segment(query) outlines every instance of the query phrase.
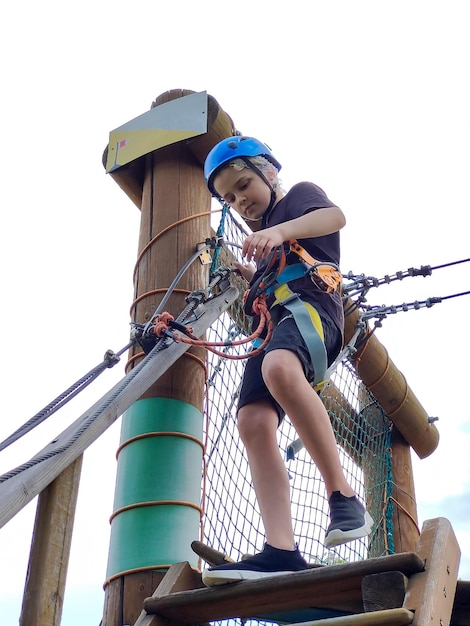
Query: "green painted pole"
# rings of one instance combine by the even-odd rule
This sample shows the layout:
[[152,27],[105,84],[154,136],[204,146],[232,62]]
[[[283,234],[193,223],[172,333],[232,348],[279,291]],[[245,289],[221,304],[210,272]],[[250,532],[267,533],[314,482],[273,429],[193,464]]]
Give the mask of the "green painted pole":
[[108,564],[107,580],[135,571],[146,569],[166,569],[174,562],[188,561],[193,567],[197,568],[197,556],[192,552],[190,544],[197,536],[201,512],[200,505],[203,446],[203,414],[192,405],[178,400],[165,398],[150,398],[137,401],[123,416],[120,445],[118,451],[118,465]]

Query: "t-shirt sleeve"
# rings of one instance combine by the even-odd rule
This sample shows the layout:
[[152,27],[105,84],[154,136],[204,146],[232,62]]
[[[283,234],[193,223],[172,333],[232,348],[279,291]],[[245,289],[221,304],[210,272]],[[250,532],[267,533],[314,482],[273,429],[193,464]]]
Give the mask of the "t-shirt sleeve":
[[307,182],[301,182],[292,187],[290,194],[290,201],[287,210],[289,215],[288,219],[293,219],[311,211],[321,208],[334,207],[336,206],[327,196],[323,189],[313,183]]

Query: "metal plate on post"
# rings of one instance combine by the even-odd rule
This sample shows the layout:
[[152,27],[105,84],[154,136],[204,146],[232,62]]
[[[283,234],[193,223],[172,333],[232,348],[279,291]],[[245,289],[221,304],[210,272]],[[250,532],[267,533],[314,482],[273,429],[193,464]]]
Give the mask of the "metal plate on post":
[[203,134],[207,132],[207,92],[204,91],[175,99],[160,105],[139,116],[110,132],[106,169],[107,173],[112,172],[124,165],[162,147]]

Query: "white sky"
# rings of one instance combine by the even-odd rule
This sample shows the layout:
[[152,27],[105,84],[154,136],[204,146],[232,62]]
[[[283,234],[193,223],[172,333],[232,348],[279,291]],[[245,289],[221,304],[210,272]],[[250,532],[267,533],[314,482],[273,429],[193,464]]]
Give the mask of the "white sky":
[[[343,209],[349,221],[343,233],[343,270],[381,277],[412,266],[435,266],[468,258],[470,95],[468,90],[469,30],[466,1],[357,1],[223,2],[85,1],[76,5],[49,0],[27,2],[2,5],[0,51],[2,60],[1,137],[2,206],[0,236],[3,348],[0,441],[98,362],[109,347],[117,351],[126,344],[140,212],[104,171],[100,161],[110,131],[149,109],[153,98],[172,87],[208,91],[233,118],[238,129],[266,141],[283,165],[282,177],[285,188],[300,180],[313,180]],[[463,552],[460,577],[470,580],[470,415],[468,399],[468,295],[421,310],[390,316],[377,333],[428,413],[439,417],[440,447],[430,458],[414,462],[420,522],[436,516],[450,518]],[[119,422],[85,455],[62,626],[100,623],[119,432]],[[0,532],[0,611],[2,626],[18,622],[35,507],[33,502]],[[468,263],[370,292],[369,304],[394,304],[469,291]],[[0,473],[8,470],[29,458],[124,375],[120,363],[75,404],[25,441],[0,455]]]

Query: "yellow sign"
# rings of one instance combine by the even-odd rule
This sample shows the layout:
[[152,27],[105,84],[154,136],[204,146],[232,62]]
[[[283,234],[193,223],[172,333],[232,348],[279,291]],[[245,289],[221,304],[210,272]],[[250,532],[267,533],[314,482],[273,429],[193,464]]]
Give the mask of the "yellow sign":
[[200,92],[176,99],[160,105],[137,117],[118,128],[110,132],[106,168],[107,173],[111,172],[128,163],[162,147],[203,134],[207,131],[207,92]]

